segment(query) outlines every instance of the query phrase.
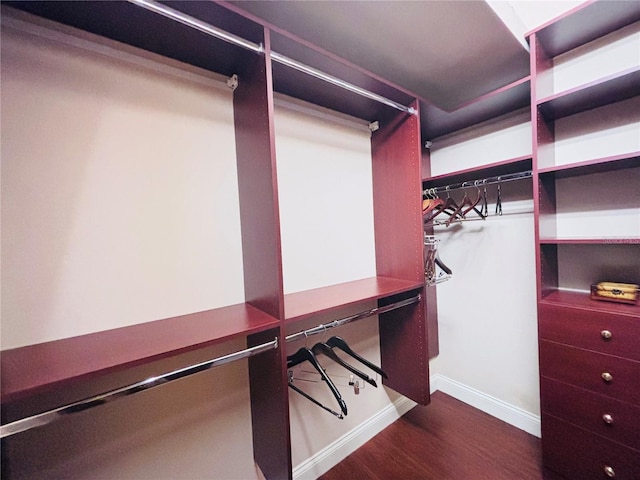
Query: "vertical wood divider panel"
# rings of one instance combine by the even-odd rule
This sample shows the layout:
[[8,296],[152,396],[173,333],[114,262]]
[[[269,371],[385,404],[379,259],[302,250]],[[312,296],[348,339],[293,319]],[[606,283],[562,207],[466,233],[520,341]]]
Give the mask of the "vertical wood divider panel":
[[[427,325],[428,341],[428,354],[429,358],[433,358],[439,355],[439,337],[438,326],[437,303],[437,287],[433,285],[431,286],[425,286],[424,305]],[[422,151],[421,162],[421,178],[423,179],[431,177],[431,169],[430,150],[422,145],[423,141],[421,140],[420,147]],[[432,235],[434,234],[433,226],[425,227],[425,233]],[[423,256],[424,254],[424,246],[423,248]],[[423,258],[423,266],[424,264],[424,256]]]
[[[377,275],[423,282],[423,237],[421,203],[421,175],[420,116],[398,113],[380,122],[380,129],[372,134],[372,165]],[[428,335],[426,321],[425,296],[423,287],[423,298],[418,304],[379,316],[382,367],[390,377],[384,384],[424,406],[429,403]],[[411,105],[417,110],[417,100]],[[388,298],[388,303],[398,299]]]
[[[234,113],[243,253],[245,295],[246,302],[282,321],[284,317],[284,299],[275,148],[274,111],[269,31],[265,29],[265,53],[254,57],[239,74],[239,84],[234,94]],[[287,384],[283,328],[278,328],[247,337],[248,347],[279,337],[279,348],[249,359],[249,368],[254,458],[262,474],[268,479],[289,479],[292,474]]]

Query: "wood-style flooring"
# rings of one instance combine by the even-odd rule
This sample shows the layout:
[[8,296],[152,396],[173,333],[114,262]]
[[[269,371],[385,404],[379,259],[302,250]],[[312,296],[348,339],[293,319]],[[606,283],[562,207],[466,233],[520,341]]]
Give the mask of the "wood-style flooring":
[[524,432],[440,392],[436,392],[432,397],[430,406],[416,407],[384,430],[320,478],[322,480],[406,480],[413,479],[428,480],[432,479],[445,480],[539,480],[543,478],[540,439]]

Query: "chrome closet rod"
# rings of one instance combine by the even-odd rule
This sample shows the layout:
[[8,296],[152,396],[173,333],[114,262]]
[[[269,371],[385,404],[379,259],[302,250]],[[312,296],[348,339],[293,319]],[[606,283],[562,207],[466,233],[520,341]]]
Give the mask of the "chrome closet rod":
[[0,426],[0,439],[9,436],[51,423],[63,417],[99,406],[111,401],[159,386],[212,368],[261,353],[265,351],[278,348],[278,341],[277,336],[273,341],[262,344],[197,364],[193,365],[157,376],[117,389],[34,415]]
[[322,324],[307,330],[302,331],[294,334],[288,335],[285,339],[286,343],[301,338],[325,332],[328,329],[337,327],[358,320],[372,316],[382,314],[391,311],[419,302],[421,299],[421,294],[416,295],[416,296],[381,307],[377,307],[351,316],[336,320],[326,324]]
[[[264,53],[264,46],[247,40],[221,29],[153,0],[127,0],[131,3],[161,15],[209,35],[257,53]],[[271,50],[270,56],[272,60],[349,91],[399,110],[413,115],[417,114],[416,109],[404,105],[335,77]]]
[[523,179],[530,178],[532,177],[532,173],[531,169],[526,171],[518,172],[516,173],[490,177],[482,179],[471,180],[449,185],[423,189],[423,195],[427,195],[431,193],[444,193],[448,191],[472,187],[479,187],[494,184]]

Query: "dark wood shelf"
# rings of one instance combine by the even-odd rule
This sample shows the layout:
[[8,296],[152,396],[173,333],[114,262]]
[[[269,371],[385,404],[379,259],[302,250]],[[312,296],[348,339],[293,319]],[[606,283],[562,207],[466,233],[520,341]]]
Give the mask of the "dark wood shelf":
[[278,327],[279,320],[247,304],[240,304],[146,323],[64,339],[1,351],[1,393],[2,403],[15,401],[36,394],[60,388],[75,382],[114,372],[223,342],[236,338]]
[[540,238],[540,244],[573,245],[636,245],[640,244],[640,238],[619,238],[613,237],[609,238],[603,237],[598,238]]
[[436,139],[443,136],[516,111],[530,106],[530,76],[526,77],[480,97],[468,103],[462,105],[452,111],[445,111],[424,102],[420,103],[420,109],[422,128],[422,137],[423,141]]
[[423,186],[431,188],[468,181],[485,177],[497,176],[515,173],[532,169],[532,156],[522,156],[473,168],[458,171],[423,179]]
[[579,6],[531,31],[526,34],[527,39],[534,32],[548,57],[554,57],[597,39],[640,20],[640,3],[633,1],[593,1]]
[[598,311],[620,315],[626,315],[640,318],[640,306],[636,305],[624,304],[606,301],[592,300],[587,292],[580,292],[555,290],[542,298],[539,303],[544,304],[584,309],[591,311]]
[[340,308],[383,298],[413,290],[421,289],[424,285],[423,283],[386,277],[378,276],[344,283],[285,295],[285,317],[287,322],[293,322],[302,320],[316,314],[331,312]]
[[547,168],[539,169],[538,172],[542,177],[565,178],[606,172],[631,168],[636,168],[640,166],[640,151],[630,152],[630,153],[613,156],[604,157],[587,161]]
[[537,101],[538,108],[547,121],[554,120],[621,101],[637,95],[640,90],[640,67],[637,66],[609,76],[542,99]]

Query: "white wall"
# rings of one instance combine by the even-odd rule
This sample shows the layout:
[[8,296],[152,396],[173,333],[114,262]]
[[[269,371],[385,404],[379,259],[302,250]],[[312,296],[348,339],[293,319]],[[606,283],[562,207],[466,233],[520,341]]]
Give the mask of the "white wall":
[[[435,229],[440,257],[453,272],[453,278],[437,286],[440,355],[430,362],[432,376],[438,388],[534,434],[539,434],[539,407],[534,231],[532,188],[531,179],[501,184],[504,216],[495,216],[496,186],[488,186],[490,218]],[[531,132],[528,112],[524,112],[468,130],[435,143],[431,150],[432,173],[436,175],[479,166],[531,154]],[[454,199],[461,200],[463,192],[459,190],[451,193]],[[474,198],[476,193],[472,187],[468,194]]]
[[244,302],[243,277],[231,92],[213,81],[192,82],[8,28],[2,32],[2,349],[11,348]]

